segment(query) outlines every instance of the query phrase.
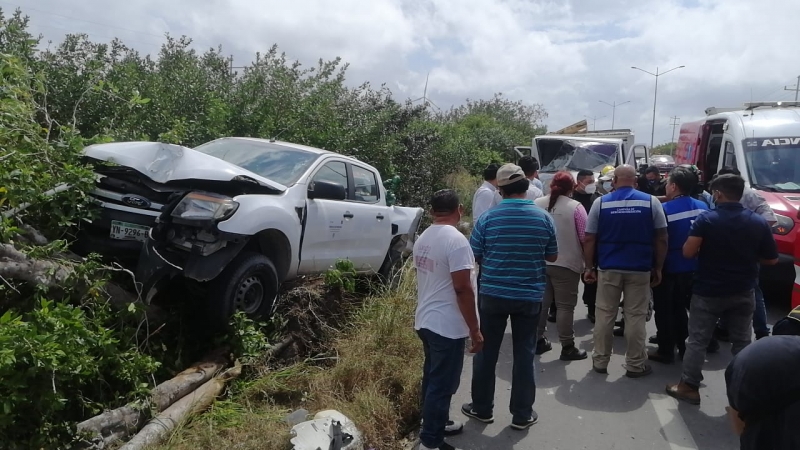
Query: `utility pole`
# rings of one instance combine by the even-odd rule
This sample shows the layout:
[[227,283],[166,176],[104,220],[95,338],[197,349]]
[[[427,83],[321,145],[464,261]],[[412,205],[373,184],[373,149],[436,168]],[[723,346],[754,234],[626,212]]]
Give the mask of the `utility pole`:
[[672,141],[670,142],[675,142],[675,138],[674,136],[676,127],[680,124],[680,118],[676,116],[672,116],[674,117],[671,117],[671,121],[670,125],[671,125],[673,129],[672,134]]
[[658,66],[655,71],[657,72],[653,73],[645,70],[634,66],[631,67],[632,69],[640,71],[655,77],[654,97],[653,112],[653,116],[651,132],[651,144],[650,148],[652,148],[654,143],[654,134],[656,111],[657,98],[658,86],[658,77],[666,74],[672,71],[686,67],[683,65],[681,65],[668,70],[663,72],[659,72]]
[[598,101],[612,107],[612,120],[611,129],[614,129],[615,119],[615,110],[617,106],[620,106],[625,104],[630,103],[630,101],[626,101],[621,103],[616,103],[616,101],[609,103],[602,100]]
[[592,120],[593,122],[592,129],[595,130],[596,130],[596,120],[599,119],[606,117],[607,116],[599,116],[601,117],[594,116],[596,117],[588,116],[584,116],[587,118]]
[[790,91],[794,91],[795,93],[795,102],[799,101],[798,100],[798,94],[800,94],[800,76],[798,76],[797,79],[797,84],[793,87],[787,87],[789,86],[784,87],[784,90]]
[[240,66],[234,67],[233,62],[234,60],[233,55],[230,55],[229,62],[229,72],[232,77],[234,74],[234,70],[237,69],[246,69],[246,67],[244,66]]

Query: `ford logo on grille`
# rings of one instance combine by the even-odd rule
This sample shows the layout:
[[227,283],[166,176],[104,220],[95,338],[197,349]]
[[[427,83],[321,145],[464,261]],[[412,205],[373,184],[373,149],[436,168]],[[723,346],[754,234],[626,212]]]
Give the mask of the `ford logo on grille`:
[[149,200],[143,197],[131,194],[127,194],[122,196],[121,201],[125,204],[137,208],[147,208],[152,204]]

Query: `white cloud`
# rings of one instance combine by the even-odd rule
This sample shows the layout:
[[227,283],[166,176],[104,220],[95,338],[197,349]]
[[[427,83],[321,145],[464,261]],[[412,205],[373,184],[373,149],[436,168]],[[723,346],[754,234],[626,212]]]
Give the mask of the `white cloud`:
[[[735,106],[751,99],[788,99],[794,96],[782,86],[793,83],[800,70],[793,51],[800,41],[800,30],[793,22],[800,14],[800,2],[773,0],[618,0],[610,3],[593,0],[342,0],[335,2],[324,0],[192,0],[107,2],[99,0],[73,0],[68,8],[62,0],[22,0],[20,5],[33,19],[33,29],[56,41],[66,32],[86,32],[100,40],[115,36],[146,52],[155,52],[162,33],[192,36],[200,48],[223,44],[240,65],[275,43],[291,58],[309,64],[339,56],[351,64],[350,83],[366,81],[391,86],[399,98],[421,96],[426,74],[430,71],[428,96],[442,108],[469,98],[486,97],[497,91],[516,99],[544,104],[550,115],[548,124],[552,130],[589,116],[608,116],[597,120],[597,128],[609,128],[612,109],[598,101],[632,101],[617,109],[616,126],[634,128],[639,142],[650,143],[654,78],[629,68],[635,65],[651,71],[687,66],[660,78],[655,142],[669,141],[672,130],[668,118],[675,115],[686,121],[701,118],[707,106]],[[6,9],[17,5],[1,1]]]

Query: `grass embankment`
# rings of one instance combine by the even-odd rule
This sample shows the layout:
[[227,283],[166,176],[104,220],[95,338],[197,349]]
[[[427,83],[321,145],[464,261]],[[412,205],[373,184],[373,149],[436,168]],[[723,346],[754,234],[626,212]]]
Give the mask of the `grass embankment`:
[[216,402],[210,411],[184,426],[160,449],[180,450],[189,449],[291,449],[289,427],[283,420],[287,414],[299,408],[306,408],[312,415],[321,410],[336,409],[349,417],[363,434],[368,448],[385,449],[402,449],[402,437],[419,422],[418,401],[423,356],[420,343],[413,329],[416,290],[413,270],[405,269],[398,289],[381,292],[366,299],[343,330],[330,332],[331,343],[328,353],[282,368],[259,367],[253,377],[237,382],[231,386],[229,398]]

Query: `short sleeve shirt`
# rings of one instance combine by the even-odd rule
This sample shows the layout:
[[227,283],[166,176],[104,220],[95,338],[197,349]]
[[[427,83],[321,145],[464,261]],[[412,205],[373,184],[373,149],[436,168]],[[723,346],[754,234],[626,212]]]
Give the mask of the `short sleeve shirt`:
[[470,269],[475,290],[475,260],[467,238],[453,226],[445,225],[432,225],[424,231],[414,244],[413,254],[414,264],[417,271],[417,286],[418,302],[415,317],[415,329],[427,329],[446,338],[455,339],[463,338],[469,336],[469,329],[460,311],[451,273]]
[[770,228],[765,219],[758,214],[744,207],[739,203],[719,203],[715,210],[702,213],[695,220],[688,235],[702,238],[693,290],[694,294],[710,297],[719,297],[738,294],[755,288],[758,278],[758,263],[760,259],[770,260],[778,258],[777,248]]

